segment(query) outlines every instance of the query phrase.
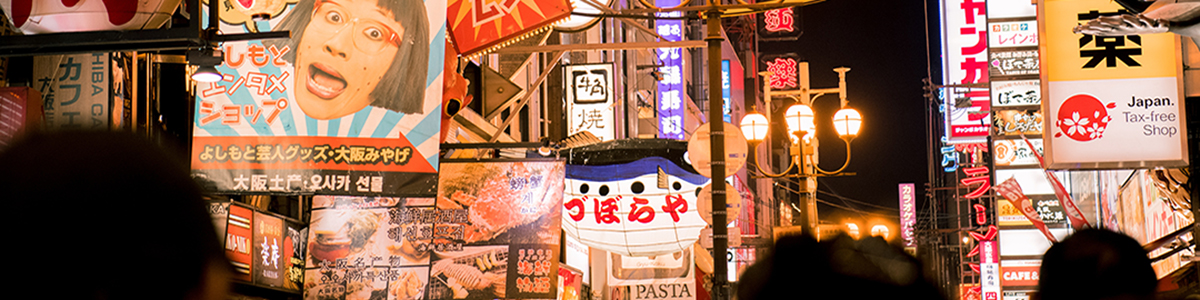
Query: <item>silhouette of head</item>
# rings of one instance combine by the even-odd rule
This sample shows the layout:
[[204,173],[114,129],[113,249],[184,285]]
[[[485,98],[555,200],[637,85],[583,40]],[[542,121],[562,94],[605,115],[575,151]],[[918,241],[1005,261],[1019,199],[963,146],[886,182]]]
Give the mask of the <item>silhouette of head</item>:
[[1092,228],[1081,230],[1049,248],[1044,255],[1040,271],[1039,290],[1034,296],[1035,300],[1077,299],[1081,300],[1120,299],[1155,299],[1156,276],[1146,252],[1136,240],[1125,235],[1108,230]]

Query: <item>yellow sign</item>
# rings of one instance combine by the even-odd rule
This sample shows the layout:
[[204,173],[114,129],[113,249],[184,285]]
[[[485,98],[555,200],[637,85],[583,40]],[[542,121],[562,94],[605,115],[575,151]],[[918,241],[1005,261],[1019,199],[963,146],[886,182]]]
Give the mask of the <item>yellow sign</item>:
[[1110,0],[1044,0],[1043,23],[1039,28],[1043,31],[1041,61],[1045,68],[1043,70],[1049,81],[1061,81],[1136,78],[1161,77],[1176,77],[1177,62],[1175,54],[1177,37],[1169,33],[1107,37],[1102,37],[1073,33],[1072,29],[1078,25],[1099,17],[1120,13],[1125,13],[1119,4]]

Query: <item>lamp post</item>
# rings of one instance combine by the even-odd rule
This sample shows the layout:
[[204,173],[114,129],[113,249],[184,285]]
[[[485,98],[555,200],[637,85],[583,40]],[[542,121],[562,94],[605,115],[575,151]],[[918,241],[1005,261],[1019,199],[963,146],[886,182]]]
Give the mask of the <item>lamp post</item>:
[[[794,177],[799,179],[799,224],[803,232],[816,236],[818,218],[815,197],[817,189],[816,177],[851,175],[853,173],[842,173],[848,165],[851,157],[850,143],[861,127],[862,117],[857,111],[847,106],[845,82],[845,74],[850,68],[841,67],[833,70],[839,74],[839,84],[838,88],[820,89],[810,89],[807,76],[801,76],[801,87],[797,90],[771,92],[768,80],[764,80],[764,94],[766,98],[767,113],[770,113],[771,99],[775,96],[790,96],[796,98],[799,102],[787,108],[784,119],[789,131],[791,145],[789,149],[791,159],[788,167],[781,173],[773,173],[763,168],[756,155],[754,164],[760,173],[770,178]],[[816,134],[815,114],[811,107],[813,101],[823,95],[833,93],[840,94],[841,108],[833,117],[833,124],[842,141],[846,143],[846,161],[839,169],[832,171],[823,170],[818,165],[818,154],[816,150],[819,144]],[[759,143],[767,138],[771,120],[761,114],[752,112],[744,117],[740,126],[755,152]],[[801,74],[807,74],[808,63],[800,63]],[[762,76],[769,77],[772,72],[759,72]],[[793,167],[797,167],[797,174],[789,174]]]
[[[722,23],[721,18],[762,12],[773,9],[806,5],[820,2],[823,0],[767,0],[756,3],[749,3],[744,0],[734,0],[730,3],[725,3],[721,0],[695,0],[702,5],[691,5],[694,0],[682,0],[676,7],[659,7],[648,0],[637,0],[646,8],[644,12],[652,13],[682,11],[701,11],[706,23],[707,61],[709,89],[708,97],[709,101],[708,117],[710,129],[711,155],[711,177],[715,183],[712,187],[712,224],[727,224],[726,207],[726,193],[724,184],[719,184],[726,176],[724,168],[725,162],[724,136],[723,107],[721,83],[721,43],[724,39],[721,35]],[[727,265],[722,263],[714,263],[712,281],[711,300],[729,300],[727,278],[721,274],[727,274]],[[713,257],[722,258],[726,257],[728,248],[727,226],[713,226]]]

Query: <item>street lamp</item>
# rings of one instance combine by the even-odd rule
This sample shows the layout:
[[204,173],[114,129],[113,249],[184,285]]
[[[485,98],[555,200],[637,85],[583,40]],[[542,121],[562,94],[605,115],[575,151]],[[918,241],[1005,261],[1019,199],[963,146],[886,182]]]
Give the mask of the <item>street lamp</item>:
[[[801,88],[797,90],[772,92],[768,82],[764,80],[764,94],[767,100],[767,112],[770,113],[771,97],[776,96],[789,96],[797,99],[798,103],[787,108],[784,117],[791,141],[789,152],[792,158],[788,166],[780,173],[773,173],[758,163],[759,157],[755,155],[755,166],[763,176],[774,178],[785,177],[797,177],[800,182],[799,192],[800,196],[799,221],[802,230],[814,235],[818,218],[815,201],[815,194],[817,190],[816,176],[832,176],[853,175],[849,173],[842,173],[849,164],[851,156],[850,141],[857,136],[862,122],[861,114],[852,108],[847,107],[845,81],[845,74],[850,69],[843,67],[834,69],[839,75],[840,79],[838,88],[822,89],[811,89],[806,76],[801,79]],[[836,93],[841,96],[841,109],[833,116],[833,124],[840,138],[846,145],[846,158],[844,164],[835,171],[822,170],[817,163],[817,147],[819,142],[816,136],[815,114],[810,104],[822,95]],[[771,120],[760,113],[749,113],[742,119],[740,127],[753,149],[757,149],[758,144],[767,138]],[[803,73],[807,74],[807,63],[800,63]],[[769,78],[772,72],[762,72],[759,74]],[[789,174],[793,166],[799,171],[795,174]]]

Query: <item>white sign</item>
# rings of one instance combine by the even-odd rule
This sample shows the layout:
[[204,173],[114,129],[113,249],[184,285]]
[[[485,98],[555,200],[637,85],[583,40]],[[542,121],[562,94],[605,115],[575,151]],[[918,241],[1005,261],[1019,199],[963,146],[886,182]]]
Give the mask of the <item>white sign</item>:
[[994,81],[991,86],[992,105],[996,107],[1002,107],[1032,105],[1041,105],[1041,93],[1040,80],[1013,80],[1011,81]]
[[1014,47],[1037,46],[1038,42],[1037,25],[1036,20],[1030,20],[1026,21],[1004,22],[992,22],[988,25],[989,29],[989,47],[994,48]]
[[110,89],[109,54],[105,52],[67,55],[41,56],[34,57],[33,66],[34,87],[38,89],[44,101],[44,127],[53,130],[61,129],[74,130],[78,129],[95,130],[109,130]]
[[1174,167],[1188,165],[1185,123],[1179,36],[1169,34],[1149,34],[1100,38],[1072,32],[1073,28],[1083,21],[1123,13],[1122,7],[1111,0],[1044,0],[1037,4],[1042,11],[1039,27],[1042,31],[1041,51],[1043,88],[1044,136],[1046,150],[1045,159],[1048,168],[1057,169]]
[[996,241],[981,241],[979,245],[980,253],[980,280],[981,292],[985,299],[998,299],[1000,291],[1000,283],[1001,279],[999,253]]
[[613,104],[613,65],[609,63],[602,64],[570,65],[564,67],[565,81],[568,85],[565,91],[569,113],[568,118],[568,135],[584,131],[590,132],[602,141],[614,140],[615,136]]
[[1016,18],[1028,17],[1031,18],[1036,17],[1037,13],[1037,8],[1034,1],[1026,0],[987,0],[987,13],[989,19]]
[[696,299],[697,289],[695,275],[694,247],[689,247],[687,250],[653,257],[632,257],[612,254],[606,259],[608,292],[607,299],[616,300],[692,300]]
[[1030,149],[1028,145],[1022,139],[1015,139],[1011,140],[993,140],[994,165],[999,166],[1023,166],[1038,167],[1038,161],[1033,151],[1042,152],[1042,139],[1030,139],[1030,143],[1032,143],[1036,149]]
[[[941,1],[943,47],[942,51],[944,74],[943,83],[948,84],[966,84],[985,83],[989,81],[989,60],[987,46],[988,36],[987,19],[987,3],[983,0],[965,0],[961,1]],[[951,89],[946,112],[946,134],[947,142],[953,144],[960,143],[979,142],[985,140],[988,134],[990,118],[988,115],[990,102],[988,90],[984,89],[965,91]]]

